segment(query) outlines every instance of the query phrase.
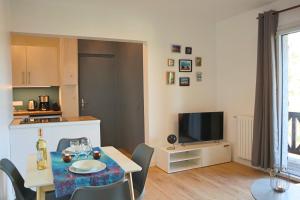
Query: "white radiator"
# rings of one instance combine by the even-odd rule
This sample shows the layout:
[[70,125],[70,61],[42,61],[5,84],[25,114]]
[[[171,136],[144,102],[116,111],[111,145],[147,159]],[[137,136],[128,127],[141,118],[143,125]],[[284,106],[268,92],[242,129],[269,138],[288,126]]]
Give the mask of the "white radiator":
[[236,116],[237,131],[238,139],[238,156],[243,159],[250,160],[251,160],[252,151],[253,131],[253,117],[249,116]]

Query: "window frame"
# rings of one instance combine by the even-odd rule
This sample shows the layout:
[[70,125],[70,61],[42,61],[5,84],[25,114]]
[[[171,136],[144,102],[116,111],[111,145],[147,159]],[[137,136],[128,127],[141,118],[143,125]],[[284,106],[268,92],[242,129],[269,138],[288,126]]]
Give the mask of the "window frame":
[[[300,24],[296,25],[298,26],[288,26],[283,28],[279,28],[276,34],[276,58],[278,73],[278,77],[280,82],[278,92],[284,92],[288,93],[288,86],[287,79],[283,79],[285,78],[283,77],[288,75],[283,73],[287,73],[287,71],[284,71],[285,65],[284,67],[283,54],[283,37],[286,35],[295,33],[300,32]],[[284,136],[285,131],[289,129],[287,124],[282,123],[281,131],[281,142],[280,146],[281,150],[281,165],[283,166],[288,163],[287,159],[287,163],[283,163],[283,149],[284,143],[288,144],[288,138]],[[298,176],[290,173],[288,174],[291,179],[295,181],[300,181],[300,176]],[[284,111],[288,113],[288,105],[285,109],[283,105],[282,116],[284,121],[285,120],[287,120],[287,123],[288,123],[288,117],[283,115]],[[284,101],[288,101],[288,98],[283,99],[284,95],[283,93],[281,96],[283,98],[278,100],[280,101],[278,102],[283,103]],[[287,119],[283,118],[286,117]]]

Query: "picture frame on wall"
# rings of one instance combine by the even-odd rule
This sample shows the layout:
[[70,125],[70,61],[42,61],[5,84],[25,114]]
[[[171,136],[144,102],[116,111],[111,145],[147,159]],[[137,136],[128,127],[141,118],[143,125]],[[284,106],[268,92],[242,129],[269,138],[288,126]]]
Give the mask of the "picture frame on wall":
[[179,72],[192,72],[192,60],[186,59],[180,59],[179,62]]
[[173,59],[168,59],[167,63],[169,67],[170,65],[172,68],[175,64],[175,60]]
[[174,53],[181,53],[181,45],[172,45],[171,47],[171,51]]
[[179,86],[190,86],[190,78],[188,77],[180,77],[179,80]]
[[200,57],[196,57],[195,60],[195,66],[199,67],[202,66],[202,58]]
[[202,72],[197,72],[196,75],[196,80],[199,82],[203,81],[202,80]]
[[185,54],[192,54],[192,47],[186,47],[185,50]]
[[168,72],[166,73],[167,83],[169,85],[174,85],[175,83],[175,72]]

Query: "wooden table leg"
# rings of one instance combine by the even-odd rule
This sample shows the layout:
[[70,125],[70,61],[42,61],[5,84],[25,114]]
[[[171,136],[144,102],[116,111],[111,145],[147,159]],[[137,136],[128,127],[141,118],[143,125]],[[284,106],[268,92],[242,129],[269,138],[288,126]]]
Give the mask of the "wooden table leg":
[[36,200],[41,200],[41,187],[37,187],[36,190]]
[[130,191],[131,200],[135,200],[134,193],[133,183],[132,178],[132,173],[129,173],[128,176],[129,189]]
[[44,191],[43,187],[37,187],[37,192],[36,193],[37,197],[36,195],[36,200],[45,200],[45,189]]

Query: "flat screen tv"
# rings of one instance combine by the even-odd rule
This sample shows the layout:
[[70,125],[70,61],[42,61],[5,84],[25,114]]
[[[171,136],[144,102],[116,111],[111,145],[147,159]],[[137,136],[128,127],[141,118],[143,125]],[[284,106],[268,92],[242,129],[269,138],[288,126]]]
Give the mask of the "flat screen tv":
[[213,141],[222,140],[223,138],[223,112],[203,112],[201,113],[180,113],[178,117],[179,119],[179,143],[188,143],[206,141]]

